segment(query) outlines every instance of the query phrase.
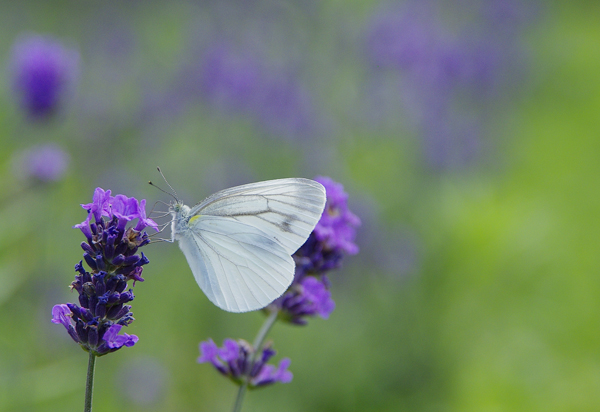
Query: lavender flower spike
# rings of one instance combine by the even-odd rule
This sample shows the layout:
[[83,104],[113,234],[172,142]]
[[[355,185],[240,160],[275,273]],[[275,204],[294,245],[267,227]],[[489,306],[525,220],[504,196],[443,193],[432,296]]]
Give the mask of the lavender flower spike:
[[315,234],[318,240],[326,244],[328,249],[338,249],[349,254],[356,254],[358,251],[358,246],[353,243],[355,236],[355,228],[360,225],[360,219],[349,210],[347,206],[347,201],[348,195],[344,190],[342,185],[327,177],[318,176],[314,179],[322,184],[326,189],[327,195],[327,203],[321,219],[315,228]]
[[[52,312],[53,316],[52,322],[63,324],[73,339],[94,356],[101,356],[119,349],[124,346],[131,347],[138,341],[138,336],[119,333],[123,326],[127,326],[134,320],[129,303],[135,298],[132,289],[126,290],[129,282],[143,281],[142,274],[143,266],[150,262],[143,253],[137,254],[139,248],[149,243],[147,232],[140,232],[147,226],[156,227],[155,223],[146,217],[143,207],[146,203],[123,195],[111,196],[110,190],[105,191],[101,188],[96,188],[92,203],[81,205],[88,213],[86,220],[74,227],[82,231],[87,241],[80,243],[84,252],[82,261],[75,266],[75,279],[71,284],[71,288],[79,293],[78,304],[55,305]],[[126,228],[127,223],[136,217],[142,221],[134,228]],[[90,271],[84,269],[83,260],[89,265]]]
[[330,271],[340,267],[342,258],[347,254],[354,254],[358,252],[358,247],[354,242],[357,228],[360,224],[360,219],[350,211],[347,205],[347,195],[342,185],[327,177],[318,177],[314,179],[325,186],[327,197],[327,201],[321,218],[305,243],[293,255],[296,265],[296,271],[294,281],[285,294],[266,308],[266,312],[279,311],[279,319],[298,325],[305,325],[308,317],[320,316],[326,320],[335,308],[335,304],[328,289],[329,283],[326,274]]
[[341,258],[346,254],[358,254],[358,247],[354,242],[356,234],[356,229],[360,224],[360,219],[350,211],[347,205],[348,196],[342,185],[327,177],[318,176],[314,179],[325,186],[327,196],[327,200],[323,214],[312,233],[305,243],[294,255],[296,263],[296,280],[307,274],[321,275],[330,270],[341,267]]

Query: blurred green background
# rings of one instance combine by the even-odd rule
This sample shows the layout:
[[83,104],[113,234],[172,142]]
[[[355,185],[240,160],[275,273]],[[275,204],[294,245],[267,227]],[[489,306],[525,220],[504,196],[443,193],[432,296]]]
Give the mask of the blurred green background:
[[[305,1],[182,1],[178,2],[2,2],[0,18],[0,398],[1,412],[82,410],[87,357],[59,325],[50,324],[52,306],[78,298],[68,290],[84,237],[72,227],[86,218],[80,203],[90,203],[95,186],[148,200],[148,208],[167,197],[147,184],[148,179],[162,184],[155,167],[159,165],[186,204],[194,204],[215,191],[236,184],[281,177],[327,175],[346,186],[351,210],[363,220],[356,239],[362,251],[345,259],[344,268],[330,276],[336,309],[328,320],[312,319],[305,328],[277,324],[270,335],[280,356],[292,358],[293,381],[248,393],[244,411],[600,411],[600,292],[598,243],[600,199],[600,5],[596,2],[533,2],[478,0],[447,2]],[[211,337],[219,344],[225,337],[252,339],[264,319],[261,313],[232,314],[219,310],[202,295],[177,245],[158,243],[146,246],[145,282],[135,285],[134,321],[126,332],[140,336],[138,344],[97,360],[94,410],[163,411],[230,411],[237,389],[206,364],[197,365],[198,343]],[[60,98],[45,113],[32,113],[22,101],[28,91],[17,85],[18,55],[25,35],[44,35],[75,56],[65,67]],[[28,151],[50,142],[68,154],[51,180],[32,170]]]

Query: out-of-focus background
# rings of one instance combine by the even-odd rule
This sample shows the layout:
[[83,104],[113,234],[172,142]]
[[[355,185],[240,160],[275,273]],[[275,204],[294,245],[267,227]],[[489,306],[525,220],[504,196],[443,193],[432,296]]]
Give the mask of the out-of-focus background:
[[[330,276],[336,308],[328,320],[313,319],[304,328],[277,324],[271,334],[279,357],[290,357],[294,381],[248,393],[245,411],[600,411],[600,194],[600,3],[499,0],[419,1],[218,0],[214,1],[146,2],[2,1],[0,23],[0,411],[80,411],[83,401],[87,356],[51,318],[51,306],[78,298],[68,288],[81,255],[82,234],[71,227],[86,218],[80,203],[89,203],[96,186],[153,203],[170,199],[147,184],[148,179],[164,185],[155,168],[159,165],[186,204],[193,204],[219,189],[242,183],[281,177],[326,175],[345,185],[351,210],[363,220],[356,239],[361,252],[345,259],[343,268]],[[232,314],[219,310],[201,294],[177,245],[159,243],[146,246],[145,282],[135,285],[134,321],[126,331],[141,338],[136,345],[98,359],[94,403],[97,411],[229,411],[236,388],[206,364],[196,364],[199,341],[212,337],[218,344],[226,337],[252,339],[264,318],[260,313]]]

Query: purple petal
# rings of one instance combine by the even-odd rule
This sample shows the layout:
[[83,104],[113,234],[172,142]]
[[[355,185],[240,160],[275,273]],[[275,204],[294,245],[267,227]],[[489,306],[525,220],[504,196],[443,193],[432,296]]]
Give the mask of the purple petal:
[[120,348],[123,346],[131,347],[140,339],[135,335],[127,335],[129,334],[118,335],[122,327],[122,326],[118,324],[114,324],[108,328],[108,330],[104,333],[103,340],[105,340],[109,348],[116,349]]
[[151,227],[157,231],[158,231],[158,225],[151,219],[146,217],[145,205],[147,200],[143,199],[139,202],[138,213],[139,220],[134,230],[138,231],[142,231],[146,227]]
[[275,367],[271,365],[264,365],[260,372],[258,374],[251,382],[253,386],[263,386],[274,382],[272,376],[275,370]]
[[221,373],[227,377],[228,373],[222,362],[218,358],[218,347],[211,338],[207,341],[200,342],[200,348],[201,356],[197,358],[197,363],[204,363],[209,362]]
[[135,335],[124,334],[123,336],[126,340],[124,344],[124,346],[128,347],[132,347],[133,346],[138,342],[139,338]]
[[97,221],[99,221],[103,215],[108,217],[112,216],[109,204],[111,196],[111,190],[104,191],[101,187],[97,187],[94,192],[93,199],[92,203],[86,204],[81,204],[82,207],[92,213]]
[[291,361],[289,358],[285,358],[280,361],[279,367],[277,369],[272,365],[265,365],[257,376],[251,382],[253,386],[263,386],[271,384],[277,382],[285,383],[289,383],[293,378],[293,374],[289,371],[287,369],[291,363]]
[[81,229],[82,233],[87,237],[85,238],[91,239],[92,237],[92,231],[91,231],[89,223],[92,215],[92,213],[88,213],[86,220],[85,220],[81,223],[73,226],[73,228]]
[[324,212],[320,220],[314,229],[314,233],[318,240],[326,245],[328,249],[335,250],[337,249],[349,254],[356,254],[358,251],[358,247],[354,242],[357,227],[361,224],[360,219],[349,210],[347,206],[347,200],[348,196],[342,185],[327,177],[319,176],[314,179],[325,186],[327,196],[327,200]]
[[68,329],[71,324],[71,319],[72,313],[69,307],[65,304],[61,304],[59,305],[55,305],[52,310],[52,314],[53,318],[52,318],[51,322],[57,324],[62,324]]
[[224,341],[223,348],[219,349],[218,353],[221,359],[222,359],[226,362],[232,362],[236,360],[239,356],[240,352],[240,346],[235,340],[231,339],[225,339]]
[[290,383],[294,375],[286,369],[291,365],[291,361],[289,358],[285,358],[280,361],[279,366],[273,376],[274,380],[283,383]]
[[331,294],[324,284],[317,279],[311,276],[307,276],[301,282],[303,289],[303,293],[306,297],[313,305],[313,311],[319,314],[320,317],[327,319],[332,311],[335,309],[335,303],[331,298]]
[[200,343],[200,348],[201,356],[197,358],[197,363],[204,363],[209,362],[213,363],[218,362],[217,356],[218,354],[218,348],[212,339],[207,340],[209,341],[204,341]]
[[133,197],[129,198],[126,196],[120,194],[111,199],[112,213],[120,219],[132,220],[139,217],[139,206],[138,201]]

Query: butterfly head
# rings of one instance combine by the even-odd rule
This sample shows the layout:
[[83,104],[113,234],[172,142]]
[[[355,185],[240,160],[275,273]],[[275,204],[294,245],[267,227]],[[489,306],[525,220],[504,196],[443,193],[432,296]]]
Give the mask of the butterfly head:
[[178,220],[185,217],[189,213],[190,209],[188,206],[184,205],[181,201],[177,200],[178,201],[172,202],[169,205],[169,211],[173,216],[175,220]]

